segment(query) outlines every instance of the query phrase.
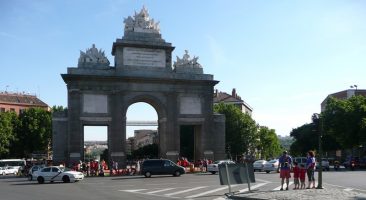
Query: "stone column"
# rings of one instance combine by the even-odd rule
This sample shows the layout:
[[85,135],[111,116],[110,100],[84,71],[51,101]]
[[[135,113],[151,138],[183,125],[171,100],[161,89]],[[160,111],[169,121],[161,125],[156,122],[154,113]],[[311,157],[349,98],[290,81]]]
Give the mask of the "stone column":
[[225,149],[225,115],[219,114],[214,114],[213,117],[213,125],[211,130],[212,136],[214,139],[212,146],[212,149],[214,154],[213,156],[215,160],[219,160],[224,159],[226,158]]
[[125,147],[126,135],[126,118],[122,110],[122,105],[121,94],[114,94],[110,95],[110,105],[109,103],[110,108],[109,108],[111,113],[112,119],[110,127],[108,129],[108,143],[110,163],[112,160],[118,162],[118,166],[121,167],[125,167],[126,163]]
[[180,148],[180,140],[179,127],[177,121],[178,112],[171,112],[179,110],[177,104],[177,94],[173,93],[171,93],[166,95],[167,100],[166,111],[167,117],[167,121],[165,127],[165,134],[164,132],[165,138],[165,147],[166,151],[164,152],[167,159],[169,159],[175,162],[178,160]]
[[74,162],[78,162],[83,159],[84,152],[83,143],[83,135],[82,125],[80,119],[80,113],[82,112],[82,108],[81,101],[82,95],[78,89],[69,89],[68,98],[68,128],[69,136],[68,141],[69,147],[68,152],[69,164],[73,164]]

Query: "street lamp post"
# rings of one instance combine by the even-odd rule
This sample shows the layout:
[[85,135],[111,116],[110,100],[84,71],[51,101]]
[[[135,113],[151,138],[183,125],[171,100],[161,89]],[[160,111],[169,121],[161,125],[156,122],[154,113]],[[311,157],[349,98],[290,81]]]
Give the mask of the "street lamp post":
[[318,178],[318,182],[317,189],[323,189],[322,182],[322,170],[323,172],[322,165],[322,141],[323,123],[322,118],[318,113],[314,113],[314,118],[318,120],[319,125],[318,134],[318,145],[319,165]]

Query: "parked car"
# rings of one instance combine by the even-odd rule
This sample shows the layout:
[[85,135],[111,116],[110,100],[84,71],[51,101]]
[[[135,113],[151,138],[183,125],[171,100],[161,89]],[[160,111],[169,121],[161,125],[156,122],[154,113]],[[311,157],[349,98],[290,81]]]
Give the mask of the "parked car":
[[180,176],[181,174],[185,174],[185,169],[182,167],[177,165],[173,162],[169,160],[165,159],[150,159],[144,161],[141,166],[141,174],[148,178],[152,176],[150,175],[164,175],[171,174],[174,176]]
[[70,169],[62,167],[53,166],[51,167],[45,167],[40,170],[33,173],[33,180],[37,180],[40,184],[44,183],[46,181],[54,182],[55,181],[61,181],[65,183],[74,182],[76,182],[84,179],[84,174],[80,172],[75,171],[71,171]]
[[217,174],[215,173],[219,172],[219,165],[222,164],[226,164],[224,163],[231,164],[235,164],[235,162],[231,160],[221,160],[217,161],[213,162],[215,163],[209,164],[207,166],[207,171],[213,174]]
[[278,159],[273,159],[275,160],[271,160],[264,164],[263,170],[267,173],[270,173],[272,171],[280,172],[278,171],[279,161]]
[[44,167],[44,165],[35,165],[33,166],[29,169],[29,171],[27,176],[28,178],[28,180],[32,181],[33,179],[34,174],[37,170],[38,171]]
[[7,167],[5,167],[5,168],[7,172],[7,174],[12,174],[17,175],[20,169],[15,167],[9,166]]
[[8,174],[10,174],[8,170],[7,171],[6,167],[0,167],[0,174],[4,176]]
[[[328,171],[330,170],[330,165],[328,159],[324,158],[323,157],[321,162],[322,166],[322,169]],[[319,162],[317,162],[316,165],[316,169],[319,169]]]
[[258,160],[253,163],[253,167],[254,171],[261,171],[259,172],[263,171],[264,165],[268,162],[265,160]]
[[307,157],[294,157],[293,160],[294,163],[296,161],[297,162],[299,167],[300,167],[302,163],[306,168],[306,165]]

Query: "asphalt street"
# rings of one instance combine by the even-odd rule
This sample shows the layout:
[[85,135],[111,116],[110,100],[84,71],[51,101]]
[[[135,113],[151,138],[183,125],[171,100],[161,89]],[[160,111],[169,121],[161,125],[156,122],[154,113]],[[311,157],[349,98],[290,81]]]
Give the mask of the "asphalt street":
[[[25,179],[11,176],[0,177],[0,200],[17,200],[21,199],[34,200],[52,199],[53,200],[76,199],[81,200],[86,199],[90,200],[113,199],[152,199],[156,200],[160,199],[185,199],[220,200],[225,199],[225,195],[228,191],[228,187],[219,184],[219,176],[206,173],[202,174],[185,174],[180,177],[166,176],[154,176],[151,178],[145,178],[141,176],[111,177],[89,177],[80,182],[74,183],[51,183],[39,184],[35,182],[30,182]],[[366,194],[366,171],[331,171],[322,173],[324,178],[323,183],[324,187],[338,188],[339,190],[356,191]],[[255,172],[256,182],[251,184],[251,189],[261,191],[279,190],[279,174],[275,173],[268,174],[261,172]],[[231,186],[233,191],[246,192],[248,189],[247,184]],[[292,184],[289,188],[292,189]]]

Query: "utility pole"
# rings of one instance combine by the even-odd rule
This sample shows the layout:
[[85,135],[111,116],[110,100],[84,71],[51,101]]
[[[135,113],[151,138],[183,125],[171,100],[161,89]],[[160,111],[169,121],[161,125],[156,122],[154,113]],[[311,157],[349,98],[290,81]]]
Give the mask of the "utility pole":
[[317,189],[323,189],[322,182],[322,170],[323,172],[322,165],[322,138],[323,126],[323,122],[322,118],[318,113],[314,113],[313,118],[313,122],[314,124],[314,119],[317,120],[318,124],[318,149],[319,161],[318,159],[319,165],[318,178],[318,182]]

